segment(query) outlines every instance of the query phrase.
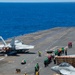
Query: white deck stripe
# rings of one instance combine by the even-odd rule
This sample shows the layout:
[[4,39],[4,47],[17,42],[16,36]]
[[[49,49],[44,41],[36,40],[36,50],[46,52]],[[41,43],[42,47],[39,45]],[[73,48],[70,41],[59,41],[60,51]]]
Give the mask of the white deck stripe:
[[3,60],[5,58],[1,58],[0,60]]

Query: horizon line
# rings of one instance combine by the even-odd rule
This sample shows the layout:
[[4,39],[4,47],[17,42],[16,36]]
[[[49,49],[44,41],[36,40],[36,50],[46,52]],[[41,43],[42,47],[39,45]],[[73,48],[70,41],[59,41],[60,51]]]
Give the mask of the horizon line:
[[71,2],[71,1],[66,2],[68,1],[55,2],[41,2],[43,1],[39,2],[27,2],[21,1],[23,2],[20,1],[16,2],[18,1],[13,2],[15,1],[12,1],[8,2],[10,1],[4,2],[1,1],[0,3],[75,3],[75,1]]

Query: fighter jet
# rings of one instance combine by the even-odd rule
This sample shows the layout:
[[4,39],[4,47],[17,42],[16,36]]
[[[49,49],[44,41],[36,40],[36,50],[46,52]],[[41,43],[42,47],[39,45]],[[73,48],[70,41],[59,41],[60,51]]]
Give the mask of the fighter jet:
[[64,62],[62,63],[57,66],[55,66],[51,67],[51,70],[55,71],[57,73],[64,75],[75,75],[75,68],[71,65],[68,63]]
[[19,40],[15,40],[15,38],[13,38],[10,44],[8,45],[10,45],[12,49],[19,51],[23,51],[24,52],[30,50],[28,49],[33,49],[35,47],[32,45],[27,45],[23,43],[23,42]]
[[0,51],[3,50],[9,50],[10,49],[11,50],[24,51],[24,52],[30,50],[28,49],[33,49],[35,47],[32,45],[26,45],[20,41],[19,40],[15,40],[15,36],[14,38],[12,38],[11,42],[7,44],[1,36],[0,37],[1,41],[2,39],[3,44],[0,45]]

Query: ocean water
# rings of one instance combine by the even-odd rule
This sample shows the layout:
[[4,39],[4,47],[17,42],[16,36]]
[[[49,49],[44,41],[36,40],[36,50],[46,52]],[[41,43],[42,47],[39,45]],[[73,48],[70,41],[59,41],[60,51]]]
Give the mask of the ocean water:
[[0,3],[0,36],[3,36],[4,39],[10,38],[14,36],[17,36],[30,33],[35,32],[42,30],[51,29],[49,28],[58,27],[68,27],[75,26],[75,3]]

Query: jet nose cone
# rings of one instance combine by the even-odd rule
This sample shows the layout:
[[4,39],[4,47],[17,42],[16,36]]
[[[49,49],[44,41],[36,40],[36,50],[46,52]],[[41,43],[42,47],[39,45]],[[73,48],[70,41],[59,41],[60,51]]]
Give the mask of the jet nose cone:
[[54,70],[54,67],[51,67],[51,70]]

